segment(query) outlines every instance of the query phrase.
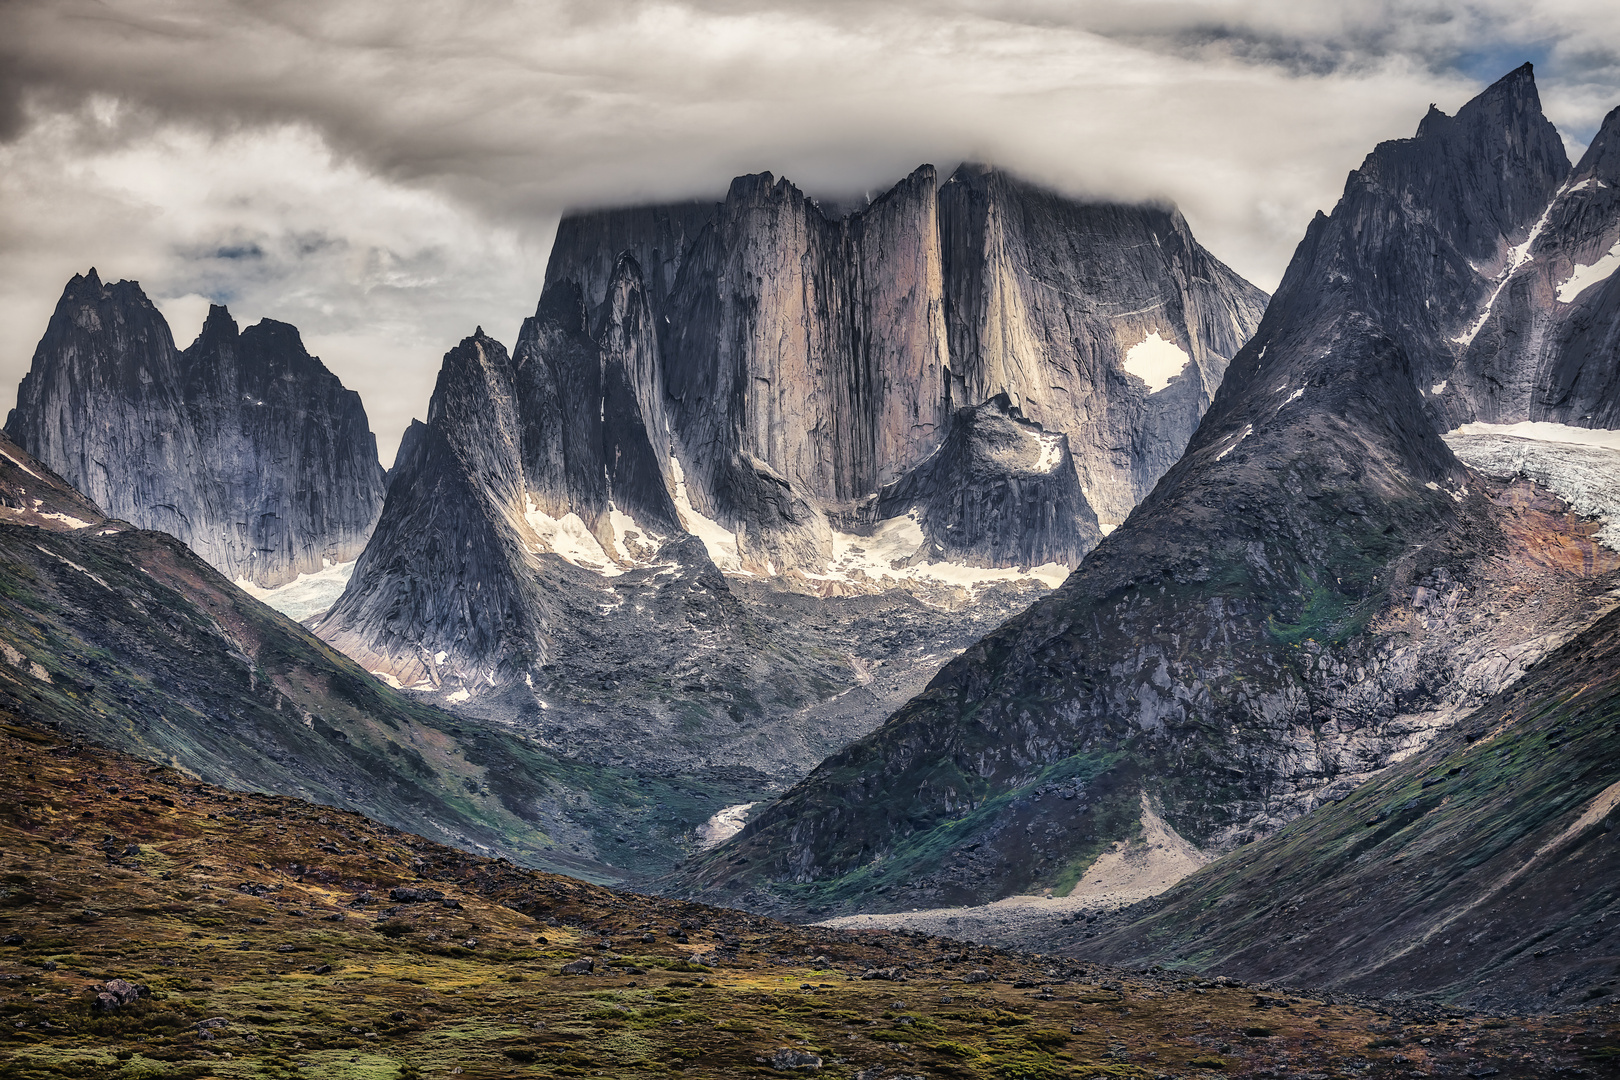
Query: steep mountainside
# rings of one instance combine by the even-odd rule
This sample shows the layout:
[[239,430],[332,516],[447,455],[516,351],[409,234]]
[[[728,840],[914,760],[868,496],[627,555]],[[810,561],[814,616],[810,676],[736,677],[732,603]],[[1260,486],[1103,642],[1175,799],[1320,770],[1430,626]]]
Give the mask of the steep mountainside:
[[1039,587],[1013,579],[978,591],[971,607],[959,596],[923,603],[906,591],[817,600],[749,589],[747,577],[723,578],[700,540],[682,531],[664,487],[637,481],[658,474],[658,456],[638,393],[635,339],[646,318],[628,258],[621,263],[623,329],[606,332],[603,349],[581,331],[578,293],[562,313],[546,311],[527,323],[515,358],[481,331],[448,353],[425,422],[413,426],[402,443],[385,510],[340,602],[315,627],[322,637],[381,677],[466,713],[511,724],[557,751],[664,774],[712,770],[748,787],[744,802],[769,797],[835,749],[866,731],[924,683],[948,649],[960,649],[1031,599]]
[[665,870],[695,843],[696,828],[721,808],[755,795],[719,774],[635,775],[608,765],[583,766],[556,756],[532,740],[450,715],[387,687],[299,626],[238,590],[176,539],[108,518],[39,462],[0,436],[0,706],[72,734],[178,767],[211,782],[292,795],[361,810],[400,827],[423,830],[446,841],[609,882]]
[[1157,962],[1303,986],[1427,998],[1503,1010],[1546,1011],[1606,997],[1620,988],[1613,965],[1620,919],[1612,884],[1620,873],[1615,807],[1620,804],[1620,612],[1615,612],[1544,660],[1513,686],[1436,740],[1428,750],[1269,838],[1216,862],[1163,896],[1122,914],[1127,925],[1073,944],[1075,954],[1140,965]]
[[[1117,517],[1181,450],[1230,357],[1255,324],[1265,298],[1199,247],[1171,208],[1077,205],[986,169],[966,167],[942,187],[925,166],[857,213],[838,216],[769,174],[737,178],[723,202],[582,213],[561,222],[542,297],[510,352],[481,331],[447,354],[426,419],[405,437],[379,527],[341,598],[317,625],[320,634],[373,671],[466,712],[502,720],[600,760],[728,762],[792,778],[881,719],[950,654],[1063,578],[1101,534],[1086,484],[1107,488]],[[896,678],[857,716],[830,698],[873,683],[877,666]],[[827,605],[785,616],[784,592],[822,597]],[[1146,341],[1161,365],[1138,378],[1134,349]],[[888,633],[855,638],[852,627],[887,623]],[[972,354],[959,365],[950,351],[953,333]],[[606,708],[626,717],[616,728],[601,719]]]
[[1490,299],[1490,283],[1472,268],[1523,244],[1569,168],[1526,65],[1447,118],[1431,113],[1414,138],[1380,145],[1350,177],[1338,207],[1312,222],[1253,341],[1238,354],[1186,454],[1147,498],[1059,590],[945,667],[927,690],[872,735],[838,754],[754,820],[737,839],[682,870],[672,887],[801,911],[851,905],[882,909],[980,901],[1041,885],[1069,888],[1102,850],[1138,831],[1146,791],[1174,834],[1217,850],[1269,833],[1415,749],[1605,611],[1617,555],[1594,542],[1595,526],[1530,484],[1487,481],[1458,462],[1427,418],[1416,375],[1437,365]]
[[383,473],[360,398],[306,352],[294,327],[268,320],[240,332],[224,307],[213,306],[198,340],[181,353],[175,347],[167,323],[133,281],[104,285],[94,270],[69,282],[34,356],[5,429],[7,435],[117,517],[176,536],[228,577],[272,587],[358,556],[382,507]]
[[[9,855],[0,895],[0,1074],[21,1079],[296,1076],[380,1078],[449,1075],[488,1080],[533,1076],[681,1074],[705,1078],[768,1075],[1007,1077],[1317,1070],[1329,1058],[1373,1079],[1408,1075],[1414,1065],[1437,1074],[1581,1074],[1615,1054],[1617,1027],[1603,1009],[1516,1020],[1269,992],[1194,977],[1117,971],[920,935],[845,933],[602,888],[470,855],[357,815],[287,798],[234,793],[117,753],[52,737],[0,712],[0,845]],[[1386,1033],[1403,1028],[1418,1045],[1396,1049]]]
[[1482,313],[1453,337],[1458,355],[1440,355],[1416,374],[1431,413],[1445,430],[1466,423],[1554,422],[1585,428],[1620,428],[1620,369],[1614,361],[1620,346],[1620,207],[1620,110],[1610,112],[1579,163],[1563,179],[1522,243],[1478,263],[1480,277],[1490,274],[1488,299]]
[[[1030,566],[1039,551],[1071,564],[1126,513],[1180,454],[1234,354],[1257,325],[1266,297],[1201,249],[1174,208],[1077,203],[981,166],[965,165],[942,186],[926,165],[866,207],[842,217],[768,174],[739,177],[721,204],[601,211],[563,220],[547,272],[546,294],[581,295],[592,327],[609,316],[613,252],[624,252],[641,269],[658,351],[646,389],[667,395],[654,429],[682,469],[669,485],[732,537],[724,556],[750,572],[824,574],[835,557],[835,532],[873,529],[873,499],[937,453],[953,429],[953,416],[1004,395],[1037,428],[1069,439],[1076,490],[1066,493],[1062,515],[1007,546],[986,543],[1000,524],[957,521],[955,536],[923,523],[926,539],[978,566]],[[907,510],[886,498],[887,512]]]

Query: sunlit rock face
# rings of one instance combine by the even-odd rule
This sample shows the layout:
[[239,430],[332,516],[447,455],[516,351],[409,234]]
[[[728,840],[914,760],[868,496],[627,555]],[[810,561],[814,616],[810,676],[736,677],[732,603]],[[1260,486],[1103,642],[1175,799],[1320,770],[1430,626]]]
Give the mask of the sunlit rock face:
[[[376,535],[317,632],[383,676],[468,709],[574,734],[598,724],[604,699],[612,700],[637,751],[681,761],[680,724],[702,726],[708,748],[731,746],[748,761],[768,747],[797,746],[789,769],[802,770],[833,748],[808,704],[870,683],[869,663],[912,674],[880,684],[918,686],[981,613],[1002,619],[1063,578],[1182,451],[1230,357],[1257,323],[1266,298],[1198,246],[1173,208],[1078,204],[984,168],[966,167],[947,183],[926,165],[854,212],[834,211],[769,173],[736,178],[721,201],[586,212],[561,221],[539,303],[510,350],[480,330],[446,355],[426,421],[406,434]],[[876,697],[835,743],[866,731],[902,699]],[[882,615],[877,639],[850,627]],[[592,754],[621,752],[592,735]]]
[[6,434],[117,518],[174,535],[228,577],[268,588],[356,559],[381,511],[385,479],[360,398],[305,350],[295,327],[267,319],[241,332],[224,307],[214,305],[197,340],[183,352],[176,349],[167,323],[134,281],[103,285],[94,270],[69,282],[38,348],[6,426]]
[[1070,446],[1062,470],[1076,480],[1051,514],[1022,515],[1019,535],[1005,536],[1005,524],[956,520],[949,536],[926,514],[922,527],[938,551],[973,551],[980,565],[1023,566],[1075,561],[1129,513],[1186,446],[1230,359],[1256,327],[1267,298],[1199,246],[1174,208],[1072,201],[984,166],[964,165],[944,185],[926,165],[855,213],[837,214],[771,174],[739,177],[722,202],[593,212],[563,220],[547,274],[547,297],[577,290],[593,330],[610,302],[611,252],[627,254],[640,269],[656,342],[656,369],[644,383],[663,392],[662,430],[690,507],[735,538],[738,566],[756,574],[826,573],[838,531],[873,529],[896,500],[880,493],[908,481],[982,405],[999,397],[1027,423]]

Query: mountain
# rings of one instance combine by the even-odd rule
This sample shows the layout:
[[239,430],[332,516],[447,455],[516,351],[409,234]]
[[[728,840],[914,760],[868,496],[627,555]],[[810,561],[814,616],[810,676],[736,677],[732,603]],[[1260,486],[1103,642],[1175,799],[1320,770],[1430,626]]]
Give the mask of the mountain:
[[1350,177],[1337,207],[1312,221],[1254,338],[1238,353],[1185,455],[1064,585],[943,668],[924,693],[756,816],[736,839],[681,869],[670,888],[787,911],[890,910],[980,902],[1045,886],[1066,893],[1113,844],[1141,835],[1151,815],[1177,841],[1212,854],[1269,834],[1413,752],[1607,610],[1618,557],[1594,539],[1599,527],[1527,480],[1495,481],[1467,469],[1440,437],[1419,383],[1461,349],[1457,339],[1492,300],[1491,270],[1527,241],[1570,168],[1526,66],[1506,76],[1449,118],[1432,111],[1413,138],[1380,144]]
[[[406,434],[378,526],[343,596],[316,625],[319,634],[374,672],[467,714],[518,725],[562,752],[662,769],[735,766],[755,771],[764,798],[897,708],[951,655],[1063,578],[1100,535],[1094,499],[1117,517],[1182,449],[1228,361],[1252,328],[1266,298],[1199,247],[1174,209],[1074,203],[992,170],[967,166],[944,184],[925,166],[859,211],[839,215],[766,173],[735,179],[724,201],[577,213],[561,221],[540,301],[510,350],[481,330],[447,353],[425,419]],[[1133,375],[1143,343],[1161,366]]]
[[270,588],[357,558],[382,507],[383,474],[361,400],[305,350],[295,327],[267,319],[241,332],[223,306],[212,306],[199,338],[183,352],[176,349],[166,321],[133,281],[104,285],[93,270],[69,281],[18,391],[18,403],[6,422],[6,435],[116,517],[176,536],[227,577]]
[[1157,962],[1322,989],[1408,997],[1500,1010],[1546,1012],[1606,999],[1615,992],[1616,900],[1608,886],[1620,871],[1615,812],[1620,790],[1620,614],[1615,611],[1528,671],[1523,679],[1440,736],[1425,752],[1400,763],[1337,803],[1321,808],[1269,838],[1218,861],[1156,899],[1123,913],[1095,938],[1070,935],[1069,952],[1140,966]]
[[590,324],[605,318],[621,251],[639,268],[657,350],[645,397],[665,396],[654,427],[678,463],[690,506],[737,538],[725,557],[751,572],[824,574],[836,557],[835,531],[869,531],[877,498],[888,518],[912,509],[891,491],[942,447],[952,432],[971,438],[973,411],[1000,397],[1054,443],[1067,440],[1076,480],[1061,517],[990,553],[983,543],[999,526],[961,519],[950,534],[924,512],[924,537],[978,566],[1028,566],[1038,550],[1076,561],[1143,496],[1183,449],[1232,356],[1253,331],[1267,298],[1200,247],[1174,208],[1075,202],[987,167],[969,164],[941,183],[926,165],[860,210],[840,216],[769,173],[736,178],[724,201],[571,215],[561,223],[546,277],[547,294],[580,292]]
[[852,934],[604,888],[466,853],[355,814],[289,798],[233,792],[128,756],[60,738],[0,713],[0,845],[8,854],[0,911],[0,979],[8,989],[0,1072],[21,1076],[395,1076],[634,1075],[680,1071],[699,1076],[824,1073],[985,1077],[1317,1068],[1323,1059],[1352,1060],[1384,1076],[1414,1060],[1435,1072],[1580,1073],[1614,1054],[1603,1011],[1503,1021],[1458,1011],[1439,1013],[1312,995],[1261,994],[1276,1006],[1257,1013],[1256,990],[1182,975],[1122,971],[912,934]]
[[177,768],[203,780],[250,791],[280,793],[361,811],[397,827],[425,831],[448,843],[612,883],[663,871],[696,845],[698,828],[723,807],[745,801],[753,791],[719,775],[638,775],[603,763],[588,766],[562,758],[525,737],[458,718],[381,683],[300,626],[239,590],[175,538],[108,517],[40,462],[0,435],[0,707],[39,724]]
[[1554,422],[1584,428],[1620,428],[1620,378],[1613,363],[1620,338],[1620,279],[1613,274],[1620,265],[1620,110],[1610,111],[1579,163],[1566,174],[1523,242],[1478,264],[1481,276],[1489,275],[1489,294],[1481,313],[1452,338],[1460,348],[1416,373],[1430,412],[1444,430],[1470,423]]

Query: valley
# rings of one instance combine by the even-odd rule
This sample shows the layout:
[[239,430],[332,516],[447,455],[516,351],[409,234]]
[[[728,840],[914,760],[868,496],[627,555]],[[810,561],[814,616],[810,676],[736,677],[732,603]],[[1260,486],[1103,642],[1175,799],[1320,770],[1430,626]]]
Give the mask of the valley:
[[476,856],[346,812],[283,797],[232,792],[132,757],[66,741],[7,716],[0,720],[0,773],[9,797],[0,810],[0,1013],[0,1074],[25,1080],[65,1077],[282,1077],[781,1075],[1002,1077],[1236,1075],[1299,1071],[1380,1077],[1424,1071],[1552,1074],[1604,1068],[1620,1037],[1604,1006],[1542,1019],[1508,1019],[1464,1010],[1392,1005],[1231,979],[1136,971],[910,933],[853,934],[598,887]]
[[823,200],[770,171],[736,176],[717,197],[576,208],[560,216],[533,311],[507,339],[477,326],[443,351],[432,391],[385,471],[364,405],[288,324],[267,317],[244,328],[217,302],[185,349],[139,283],[75,273],[57,301],[0,441],[0,1005],[0,1077],[826,1075],[861,1080],[1605,1074],[1620,1056],[1616,816],[1620,777],[1620,108],[1580,146],[1553,126],[1529,63],[1370,150],[1304,232],[1272,296],[1206,250],[1173,203],[1078,197],[988,164],[924,165],[854,201]]

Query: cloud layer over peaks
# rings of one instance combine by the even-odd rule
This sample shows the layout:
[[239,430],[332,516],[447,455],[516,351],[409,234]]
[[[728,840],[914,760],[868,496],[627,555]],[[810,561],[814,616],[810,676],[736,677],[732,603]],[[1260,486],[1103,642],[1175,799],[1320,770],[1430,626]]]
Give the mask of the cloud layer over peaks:
[[[1377,140],[1410,135],[1431,100],[1451,112],[1483,84],[1533,58],[1549,114],[1577,144],[1620,97],[1620,14],[1610,3],[1351,3],[948,0],[646,3],[617,0],[515,4],[468,0],[415,4],[289,0],[12,0],[0,8],[0,407],[9,399],[66,277],[96,265],[105,278],[135,277],[177,317],[224,299],[241,321],[269,315],[301,326],[313,350],[364,396],[386,460],[410,415],[422,413],[439,355],[478,322],[509,341],[535,300],[556,215],[570,207],[721,193],[734,174],[771,169],[815,193],[846,200],[879,190],[917,165],[983,157],[1075,194],[1176,200],[1204,244],[1260,285],[1272,288],[1312,212],[1332,206],[1346,173]],[[196,326],[175,326],[183,345]]]

